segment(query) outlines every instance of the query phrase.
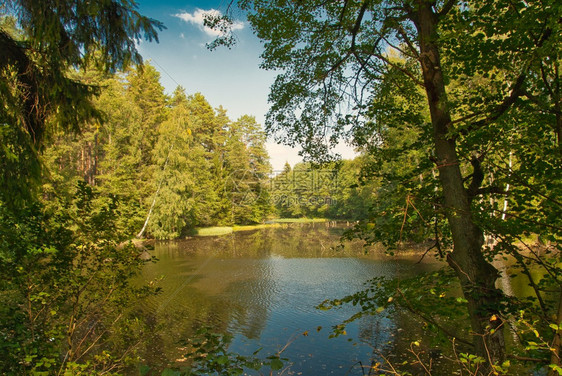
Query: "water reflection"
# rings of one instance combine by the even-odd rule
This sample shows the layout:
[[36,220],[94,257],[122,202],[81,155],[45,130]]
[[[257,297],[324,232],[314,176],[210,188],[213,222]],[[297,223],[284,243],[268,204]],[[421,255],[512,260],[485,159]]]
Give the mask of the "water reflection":
[[230,350],[249,355],[262,346],[262,354],[273,354],[292,340],[284,354],[294,363],[291,369],[295,374],[361,374],[347,371],[359,362],[368,364],[373,355],[373,348],[382,351],[392,345],[399,323],[383,316],[366,317],[348,326],[346,336],[328,340],[331,327],[340,323],[354,313],[353,306],[331,311],[320,311],[313,308],[326,299],[345,296],[361,289],[364,282],[376,276],[403,277],[434,268],[431,263],[413,265],[416,260],[400,260],[365,254],[360,243],[348,244],[340,251],[334,250],[343,229],[323,224],[307,225],[298,224],[249,232],[236,233],[221,237],[194,238],[176,242],[158,243],[155,252],[160,261],[146,268],[144,278],[150,280],[161,278],[162,294],[148,302],[144,309],[153,326],[153,334],[146,345],[146,360],[150,365],[164,364],[181,356],[180,341],[190,337],[199,325],[210,325],[218,332],[230,332],[234,337]]

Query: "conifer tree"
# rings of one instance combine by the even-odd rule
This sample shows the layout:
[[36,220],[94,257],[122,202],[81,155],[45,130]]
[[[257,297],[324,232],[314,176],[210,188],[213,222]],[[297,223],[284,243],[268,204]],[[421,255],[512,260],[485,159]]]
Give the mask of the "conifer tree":
[[100,112],[95,109],[90,98],[99,91],[97,87],[80,81],[71,75],[72,70],[79,68],[96,67],[107,73],[142,61],[134,43],[144,37],[149,40],[157,40],[157,30],[164,28],[161,23],[143,16],[137,12],[135,1],[29,1],[7,0],[0,9],[0,49],[2,53],[0,60],[0,99],[5,105],[0,112],[1,136],[0,162],[4,172],[1,178],[2,195],[8,197],[7,203],[13,203],[30,192],[31,182],[38,179],[40,167],[36,154],[44,147],[43,138],[48,121],[63,129],[77,129],[88,120],[101,117]]

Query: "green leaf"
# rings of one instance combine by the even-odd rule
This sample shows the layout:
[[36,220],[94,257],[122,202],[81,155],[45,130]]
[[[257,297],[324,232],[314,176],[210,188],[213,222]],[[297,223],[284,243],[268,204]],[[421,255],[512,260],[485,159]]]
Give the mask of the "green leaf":
[[562,368],[559,366],[554,364],[550,364],[549,367],[550,368],[552,369],[558,373],[558,375],[562,375]]
[[150,371],[151,369],[152,368],[146,365],[141,365],[139,368],[140,375],[143,376],[147,376]]
[[283,362],[278,358],[276,358],[271,361],[270,366],[273,371],[277,371],[283,368]]
[[161,376],[179,376],[181,375],[180,371],[170,369],[166,369],[162,372]]

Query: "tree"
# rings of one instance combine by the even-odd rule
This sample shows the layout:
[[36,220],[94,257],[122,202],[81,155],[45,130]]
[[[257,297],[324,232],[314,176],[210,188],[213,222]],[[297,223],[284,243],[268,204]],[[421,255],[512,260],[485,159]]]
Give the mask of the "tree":
[[225,193],[225,186],[227,174],[224,168],[225,160],[225,140],[227,128],[231,120],[226,116],[226,111],[221,107],[215,110],[201,93],[196,93],[188,97],[189,110],[196,120],[193,131],[194,142],[203,147],[205,171],[201,171],[201,178],[198,185],[202,191],[199,196],[198,215],[198,222],[202,225],[224,224],[230,221],[228,198]]
[[99,177],[102,191],[120,197],[122,217],[127,223],[127,228],[139,231],[146,216],[152,194],[152,181],[155,165],[153,154],[159,129],[169,115],[167,107],[169,99],[164,93],[159,74],[149,63],[128,71],[123,78],[118,75],[113,80],[116,89],[104,88],[100,97],[96,103],[107,116],[104,129],[107,134],[107,141],[105,147],[105,157],[102,164],[104,175]]
[[[548,96],[540,96],[540,92],[559,87],[560,7],[554,2],[492,2],[428,1],[424,0],[385,2],[363,1],[309,1],[243,0],[238,3],[245,9],[258,36],[265,41],[262,68],[283,70],[272,87],[270,98],[272,105],[265,123],[269,131],[278,131],[279,139],[289,144],[300,143],[310,156],[319,157],[353,126],[357,130],[363,126],[374,89],[391,68],[402,74],[402,78],[422,88],[430,121],[430,131],[422,134],[430,149],[421,163],[432,160],[438,173],[439,204],[446,217],[453,244],[452,250],[446,253],[446,259],[462,286],[473,334],[474,351],[492,366],[501,363],[505,358],[501,313],[503,296],[495,286],[498,273],[488,260],[493,256],[485,247],[480,212],[482,207],[480,197],[502,191],[496,186],[484,187],[488,141],[498,141],[498,130],[505,130],[506,119],[517,111],[535,114],[541,110],[520,106],[523,100],[539,103],[554,116],[559,100],[553,89]],[[453,79],[460,79],[464,96],[452,97],[450,93],[457,94],[451,85]],[[404,64],[393,60],[389,50],[409,59]],[[549,132],[558,134],[559,114]],[[486,84],[474,85],[476,76],[482,76]],[[424,123],[417,123],[418,131],[423,131]]]
[[214,110],[200,93],[186,96],[182,88],[177,88],[170,102],[169,115],[159,128],[159,136],[154,152],[155,165],[151,200],[154,208],[148,227],[152,235],[158,238],[172,238],[180,236],[196,226],[253,223],[261,221],[269,212],[269,197],[266,190],[266,180],[270,169],[268,157],[265,147],[265,136],[253,117],[243,115],[237,122],[231,122],[222,108]]
[[96,86],[83,83],[71,74],[73,70],[93,66],[107,73],[142,61],[134,43],[144,37],[148,40],[157,40],[157,29],[163,29],[163,25],[159,22],[140,15],[136,10],[136,2],[124,1],[52,1],[30,2],[10,0],[3,3],[0,9],[0,48],[3,52],[0,61],[0,98],[5,105],[0,113],[0,123],[2,127],[2,147],[0,156],[3,166],[2,193],[10,203],[29,194],[30,183],[37,179],[40,169],[36,154],[42,149],[44,132],[49,122],[64,129],[76,129],[87,120],[102,117],[92,105],[90,98],[99,91]]
[[[86,129],[84,135],[47,156],[59,163],[61,176],[68,171],[73,179],[78,175],[92,184],[97,184],[101,121],[105,117],[92,102],[105,75],[142,61],[135,44],[143,37],[153,41],[162,24],[138,14],[135,1],[30,1],[8,0],[0,5],[0,139],[0,266],[4,272],[1,278],[0,331],[2,335],[0,369],[3,374],[106,373],[123,370],[124,363],[132,360],[143,326],[134,312],[123,312],[122,307],[147,294],[151,289],[131,287],[130,282],[144,264],[135,246],[122,244],[126,237],[117,224],[118,199],[110,195],[99,197],[91,186],[83,181],[73,187],[73,193],[57,191],[56,182],[50,181],[40,156],[49,141],[63,141],[58,131]],[[42,203],[36,193],[40,182],[54,185],[42,198],[49,199],[49,204]],[[70,171],[64,163],[84,161],[78,170]],[[71,154],[80,150],[80,157]]]
[[200,181],[198,173],[208,174],[208,170],[204,156],[205,152],[203,146],[193,141],[193,130],[198,119],[190,110],[188,99],[182,89],[177,88],[171,101],[173,105],[169,118],[160,126],[158,141],[153,151],[156,164],[154,175],[154,182],[156,187],[153,198],[154,212],[150,218],[149,227],[154,237],[167,239],[179,237],[186,227],[193,227],[198,217],[197,212],[200,199]]
[[130,283],[138,274],[145,263],[139,256],[139,252],[133,244],[123,242],[129,236],[117,226],[118,205],[116,200],[107,200],[100,204],[91,186],[81,181],[71,198],[61,197],[59,204],[45,208],[39,204],[29,205],[14,213],[0,205],[0,265],[4,271],[0,280],[1,295],[0,326],[2,356],[0,360],[0,373],[9,375],[32,374],[114,372],[135,364],[139,359],[136,354],[140,341],[146,336],[144,319],[132,310],[123,310],[123,307],[132,307],[156,291],[148,286],[134,286]]
[[228,179],[225,186],[232,203],[232,214],[233,222],[239,224],[260,222],[270,213],[269,193],[267,189],[267,181],[271,168],[267,151],[265,147],[265,134],[253,116],[244,115],[230,125],[227,135],[225,165],[228,175]]
[[145,165],[150,165],[152,162],[152,151],[157,139],[159,126],[167,117],[166,109],[167,103],[167,98],[164,93],[164,89],[160,82],[160,74],[151,64],[146,64],[142,66],[138,66],[127,75],[127,94],[140,110],[141,114],[140,121],[143,127],[138,130],[142,133],[135,135],[138,139],[138,150],[141,154],[141,159],[138,164]]
[[[373,99],[368,108],[369,121],[354,130],[354,142],[364,155],[363,173],[365,181],[375,180],[375,197],[368,220],[356,233],[369,243],[382,242],[390,252],[403,241],[424,243],[426,239],[435,238],[434,247],[438,249],[448,239],[438,234],[449,231],[442,227],[444,212],[440,210],[437,174],[434,164],[427,156],[431,154],[431,127],[429,114],[426,108],[423,90],[410,80],[404,80],[401,72],[398,68],[389,67],[377,87],[373,88]],[[393,56],[389,57],[396,64],[407,65],[413,62]],[[364,231],[368,226],[370,231]]]
[[327,209],[325,215],[329,218],[349,220],[363,220],[369,217],[369,212],[374,203],[375,193],[378,186],[378,180],[364,174],[363,170],[368,166],[369,159],[361,156],[351,160],[342,160],[339,168],[335,169],[335,174],[329,179],[333,179],[332,185],[335,185],[334,190],[329,192],[325,199],[329,200]]
[[119,199],[121,215],[117,223],[131,231],[139,230],[147,214],[147,202],[152,194],[152,175],[155,168],[152,154],[156,141],[155,134],[168,113],[166,107],[168,100],[159,81],[159,75],[152,66],[147,64],[122,73],[108,76],[93,70],[81,73],[81,79],[93,85],[100,86],[100,94],[91,101],[96,109],[105,115],[103,121],[90,121],[83,124],[79,134],[65,132],[61,128],[47,133],[51,143],[42,152],[44,179],[42,192],[46,205],[50,205],[56,195],[71,196],[78,181],[85,181],[96,189],[103,196],[115,196]]

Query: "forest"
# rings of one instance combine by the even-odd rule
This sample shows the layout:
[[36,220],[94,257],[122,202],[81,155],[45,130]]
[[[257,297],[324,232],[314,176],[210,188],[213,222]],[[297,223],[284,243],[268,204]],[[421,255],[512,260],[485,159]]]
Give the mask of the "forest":
[[172,239],[189,235],[198,227],[258,224],[277,217],[338,218],[352,220],[366,217],[365,208],[369,207],[369,191],[357,186],[361,165],[361,161],[342,161],[337,164],[314,166],[308,163],[300,163],[277,174],[272,171],[265,145],[266,135],[253,116],[246,115],[235,121],[230,120],[222,107],[213,108],[200,92],[188,96],[180,86],[168,97],[159,81],[159,73],[148,62],[131,70],[104,78],[100,72],[89,72],[86,79],[102,89],[92,105],[105,116],[102,120],[84,124],[77,134],[59,130],[48,136],[51,141],[42,154],[43,172],[46,176],[40,193],[45,203],[60,199],[71,200],[80,184],[86,183],[95,196],[113,199],[118,203],[119,211],[117,226],[124,232],[138,231],[136,236],[163,239]]
[[[562,375],[562,244],[562,89],[561,71],[562,4],[555,0],[515,1],[404,0],[385,2],[365,0],[326,1],[234,0],[223,13],[208,13],[205,26],[221,31],[209,49],[235,46],[237,18],[243,14],[262,43],[261,68],[277,72],[269,97],[270,108],[263,128],[251,114],[230,120],[227,109],[181,87],[166,94],[157,70],[138,53],[138,41],[157,42],[165,24],[139,13],[135,1],[9,0],[0,4],[0,244],[0,373],[8,375],[153,374],[136,349],[152,329],[137,308],[142,300],[159,293],[159,286],[134,282],[146,264],[158,261],[139,249],[143,239],[173,239],[193,236],[199,227],[265,224],[279,218],[322,218],[357,222],[342,238],[384,247],[388,255],[398,254],[412,244],[423,248],[422,255],[442,261],[444,268],[405,280],[375,278],[356,294],[327,300],[317,308],[330,311],[346,304],[358,307],[358,313],[332,330],[335,337],[343,334],[347,323],[372,315],[396,315],[404,312],[421,323],[426,336],[396,363],[374,365],[367,374],[407,375],[415,368],[431,376],[433,349],[444,355],[456,375],[503,375],[534,374]],[[166,369],[161,374],[241,374],[248,369],[265,368],[272,373],[283,370],[283,360],[274,355],[261,360],[230,353],[221,336],[205,333],[188,369]],[[267,136],[287,145],[301,145],[305,162],[273,172],[266,147]],[[501,277],[524,278],[531,294],[513,297],[498,286]],[[329,151],[342,140],[354,145],[359,154],[354,160],[340,160]]]

